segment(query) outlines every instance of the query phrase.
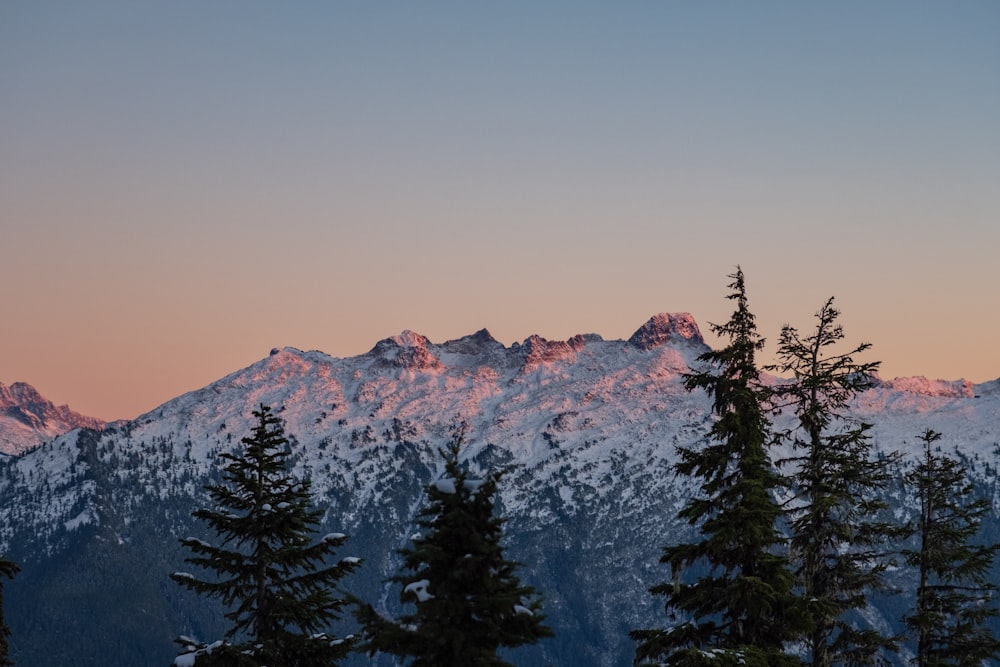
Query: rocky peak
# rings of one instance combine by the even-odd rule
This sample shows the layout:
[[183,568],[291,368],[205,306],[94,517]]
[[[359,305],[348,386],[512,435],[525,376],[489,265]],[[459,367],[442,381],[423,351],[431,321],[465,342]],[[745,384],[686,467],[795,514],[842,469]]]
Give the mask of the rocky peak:
[[410,330],[405,330],[397,336],[391,338],[395,343],[401,347],[421,347],[426,348],[431,342],[424,336]]
[[655,315],[637,330],[629,339],[629,343],[643,350],[650,350],[669,342],[687,342],[701,345],[705,344],[696,321],[689,313],[662,313]]
[[486,328],[483,328],[473,334],[461,337],[460,339],[451,340],[441,344],[440,349],[446,352],[461,354],[468,354],[473,355],[500,351],[504,349],[503,344],[496,340]]
[[532,335],[523,342],[520,349],[524,357],[524,365],[527,370],[541,363],[552,362],[557,360],[574,358],[577,350],[583,347],[585,341],[580,337],[575,337],[569,341],[550,341],[537,335]]
[[44,404],[46,401],[37,391],[33,386],[23,382],[16,382],[8,387],[0,382],[0,409],[6,409],[19,406]]
[[440,361],[428,348],[430,342],[426,337],[409,330],[404,330],[401,334],[380,340],[368,354],[375,357],[379,363],[390,366],[417,370],[443,367]]
[[16,382],[9,386],[0,383],[0,452],[9,453],[18,453],[32,449],[47,439],[70,431],[76,428],[102,429],[106,424],[102,420],[85,416],[73,411],[66,405],[56,406],[49,400],[45,398],[31,385],[23,382]]

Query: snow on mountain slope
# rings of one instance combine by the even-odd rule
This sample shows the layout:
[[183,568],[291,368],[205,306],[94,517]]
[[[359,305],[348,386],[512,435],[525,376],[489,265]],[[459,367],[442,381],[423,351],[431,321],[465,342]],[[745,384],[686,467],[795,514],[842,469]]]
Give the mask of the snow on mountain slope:
[[[518,479],[530,477],[533,484],[505,486],[502,496],[508,511],[543,519],[547,512],[533,503],[532,493],[557,479],[562,511],[570,512],[586,499],[604,498],[612,487],[607,479],[655,470],[658,487],[673,483],[669,470],[676,445],[703,438],[709,416],[706,398],[683,390],[681,376],[706,348],[694,319],[689,314],[660,314],[650,319],[627,341],[606,341],[592,333],[565,341],[548,341],[535,335],[506,349],[485,330],[438,345],[411,331],[378,342],[368,354],[346,359],[285,348],[202,389],[181,396],[104,435],[107,450],[96,455],[109,463],[131,457],[144,463],[136,469],[143,491],[163,498],[180,490],[191,495],[216,463],[217,453],[234,449],[250,427],[251,411],[261,403],[276,407],[296,441],[299,472],[311,474],[317,493],[328,493],[336,483],[355,490],[354,505],[361,507],[378,499],[378,466],[394,464],[388,455],[373,461],[384,443],[414,443],[425,465],[435,465],[434,447],[445,441],[457,422],[468,422],[471,460],[488,448],[504,452],[502,459],[519,464]],[[998,393],[990,382],[982,386],[982,396],[968,383],[909,378],[883,381],[856,401],[856,415],[873,423],[876,445],[885,452],[906,447],[924,427],[942,431],[948,445],[981,456],[992,456],[1000,421]],[[79,457],[70,437],[54,441],[36,455],[19,460],[14,469],[24,481],[42,480],[59,487],[71,456]],[[26,406],[45,404],[25,384],[0,388],[0,405],[27,412]],[[36,521],[52,526],[74,520],[57,512],[64,502],[40,508]],[[37,430],[58,422],[49,415],[80,417],[64,408],[48,410],[32,422]],[[100,421],[83,419],[79,426],[101,428]],[[316,470],[337,470],[337,475],[315,475]],[[130,473],[117,469],[116,475],[123,483]]]
[[997,460],[997,449],[1000,439],[1000,395],[989,392],[990,383],[975,385],[966,381],[946,382],[942,381],[930,382],[923,378],[899,378],[882,383],[858,397],[853,404],[853,415],[873,423],[873,435],[878,449],[884,452],[899,450],[907,457],[917,456],[916,437],[928,427],[943,434],[941,445],[947,451],[958,451],[966,456]]
[[[186,474],[198,478],[213,465],[218,452],[232,449],[249,428],[252,410],[262,403],[275,407],[298,442],[298,467],[313,471],[335,462],[344,484],[357,489],[362,504],[371,497],[376,479],[363,464],[377,442],[422,442],[422,457],[429,466],[437,459],[433,448],[444,442],[458,422],[469,423],[470,458],[492,445],[525,469],[543,472],[567,456],[563,441],[572,440],[574,457],[585,469],[580,475],[601,492],[600,476],[608,474],[612,452],[640,447],[653,448],[645,455],[669,459],[672,445],[653,436],[660,430],[674,431],[674,422],[657,417],[681,403],[699,424],[704,420],[705,400],[684,392],[679,377],[705,348],[693,320],[685,315],[648,323],[639,342],[605,341],[596,335],[578,336],[564,343],[533,336],[506,349],[485,331],[437,345],[410,331],[378,342],[368,354],[346,359],[288,348],[273,350],[267,358],[197,391],[185,394],[134,420],[116,438],[116,451],[141,450],[148,468],[160,468],[158,484],[146,484],[149,492],[170,493],[171,479]],[[329,490],[334,478],[313,475],[314,489],[321,494]],[[514,510],[531,501],[512,494],[505,498]],[[150,446],[153,442],[170,444],[168,453]],[[164,471],[164,460],[178,463]]]
[[[695,322],[688,314],[660,314],[650,319],[627,340],[605,340],[593,333],[553,342],[534,336],[505,348],[485,330],[438,345],[411,331],[377,342],[369,353],[346,359],[286,347],[197,391],[182,395],[127,423],[64,435],[4,465],[0,475],[0,548],[44,563],[85,544],[117,545],[147,563],[151,548],[162,554],[176,552],[176,538],[193,530],[189,511],[205,501],[203,485],[219,479],[220,453],[235,450],[251,425],[251,411],[262,403],[272,406],[286,422],[296,473],[311,478],[317,502],[328,511],[323,528],[350,533],[352,552],[364,559],[367,573],[358,584],[362,596],[392,607],[394,598],[380,582],[396,570],[394,550],[406,542],[426,484],[441,473],[437,451],[460,421],[467,425],[466,461],[473,468],[513,466],[501,481],[500,506],[508,518],[507,540],[514,557],[528,565],[526,577],[545,594],[545,609],[558,633],[529,664],[626,665],[633,646],[626,631],[658,618],[660,606],[645,590],[665,574],[657,563],[662,546],[691,532],[675,515],[693,488],[671,473],[677,446],[703,441],[711,422],[708,397],[683,389],[683,376],[707,348]],[[994,486],[1000,418],[1000,381],[978,385],[911,378],[882,381],[855,401],[854,415],[871,423],[878,452],[905,451],[912,466],[916,436],[928,427],[944,433],[942,446],[976,463],[970,474]],[[166,572],[143,572],[142,576],[165,581]],[[907,511],[908,499],[896,493],[901,512]]]
[[105,423],[101,420],[81,415],[71,410],[65,405],[57,407],[50,401],[41,396],[31,385],[21,382],[16,382],[9,386],[0,383],[0,454],[16,455],[37,447],[43,442],[77,428],[103,429]]

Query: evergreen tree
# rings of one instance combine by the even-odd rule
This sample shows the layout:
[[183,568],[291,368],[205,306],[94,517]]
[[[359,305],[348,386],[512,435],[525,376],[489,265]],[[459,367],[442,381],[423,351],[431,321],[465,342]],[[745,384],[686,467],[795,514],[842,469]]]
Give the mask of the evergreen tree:
[[914,613],[905,618],[906,625],[917,636],[917,653],[912,662],[918,667],[978,667],[988,660],[1000,661],[1000,643],[985,624],[999,613],[991,603],[999,588],[988,580],[989,572],[1000,545],[976,545],[971,542],[979,532],[982,516],[990,510],[990,503],[984,499],[972,500],[973,485],[967,481],[959,462],[941,454],[932,446],[942,435],[928,428],[919,438],[924,447],[923,461],[906,478],[920,497],[920,518],[916,531],[920,549],[904,551],[907,563],[919,570],[919,580]]
[[3,578],[12,579],[17,572],[19,572],[19,567],[13,562],[0,556],[0,667],[7,667],[14,664],[9,658],[9,648],[8,639],[10,632],[3,615]]
[[[784,541],[777,527],[782,512],[774,496],[783,483],[770,461],[771,426],[765,412],[769,393],[761,383],[755,356],[765,343],[757,332],[754,315],[749,310],[743,273],[739,268],[732,278],[730,299],[738,305],[730,320],[724,325],[711,325],[714,332],[730,341],[724,348],[702,354],[699,360],[708,364],[708,369],[685,377],[688,390],[703,389],[712,397],[715,419],[708,444],[700,448],[680,447],[676,473],[701,480],[700,491],[680,511],[678,517],[700,527],[701,541],[665,547],[660,563],[669,565],[674,580],[650,588],[652,594],[665,596],[668,615],[676,624],[667,629],[635,630],[630,634],[638,643],[636,664],[683,665],[756,665],[765,666],[798,665],[800,661],[784,653],[784,644],[795,632],[797,615],[793,613],[792,576],[784,550]],[[698,566],[705,570],[694,582],[683,575]]]
[[831,297],[818,312],[815,332],[804,339],[795,328],[786,325],[780,335],[777,370],[794,375],[794,381],[778,390],[782,400],[793,407],[798,426],[789,434],[798,455],[785,462],[795,466],[789,477],[796,496],[789,511],[797,586],[811,627],[804,638],[812,667],[881,664],[880,655],[893,647],[892,640],[875,631],[859,629],[844,616],[850,611],[866,608],[869,593],[882,588],[886,546],[898,532],[890,524],[873,519],[886,505],[879,499],[888,481],[887,460],[872,459],[868,432],[872,425],[848,419],[847,406],[850,399],[871,386],[871,378],[879,362],[856,363],[855,356],[871,348],[866,342],[845,353],[834,350],[844,337]]
[[330,621],[338,618],[346,600],[335,593],[336,582],[359,566],[358,558],[345,558],[330,566],[325,563],[346,540],[345,535],[335,532],[312,544],[311,536],[323,513],[313,508],[309,480],[296,481],[287,471],[288,443],[282,424],[266,405],[252,413],[257,420],[251,435],[242,439],[245,449],[237,454],[221,454],[227,462],[223,484],[206,487],[217,508],[196,510],[192,515],[206,522],[222,541],[216,545],[191,537],[180,541],[195,554],[185,560],[215,573],[214,581],[200,579],[186,572],[175,572],[170,576],[183,586],[205,596],[219,599],[232,610],[225,614],[231,625],[224,639],[209,645],[182,638],[178,640],[185,648],[175,665],[257,665],[297,667],[320,667],[334,664],[350,650],[350,638],[340,640],[324,632]]
[[396,621],[381,616],[370,606],[359,607],[357,616],[364,626],[370,653],[384,652],[410,659],[412,667],[497,667],[510,665],[496,655],[499,648],[533,644],[553,633],[543,622],[540,600],[531,587],[521,584],[515,572],[519,564],[505,559],[501,543],[503,519],[494,516],[494,499],[502,472],[489,472],[484,479],[471,478],[458,462],[463,436],[460,431],[446,449],[439,450],[445,461],[445,476],[425,489],[428,502],[415,521],[421,533],[411,539],[414,546],[400,550],[405,572],[391,579],[402,586],[401,601],[416,608]]

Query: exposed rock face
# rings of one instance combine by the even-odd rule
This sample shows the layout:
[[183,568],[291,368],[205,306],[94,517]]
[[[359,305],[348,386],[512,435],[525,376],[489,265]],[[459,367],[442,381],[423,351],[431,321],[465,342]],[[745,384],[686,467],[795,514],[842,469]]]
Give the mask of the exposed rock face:
[[442,367],[441,361],[428,349],[430,342],[426,337],[409,330],[405,330],[400,335],[380,340],[368,354],[376,357],[379,364],[411,370],[436,370]]
[[533,335],[524,341],[522,348],[526,353],[525,366],[530,367],[540,363],[556,361],[562,359],[572,359],[575,352],[580,346],[575,346],[567,341],[549,341],[537,335]]
[[[398,335],[380,340],[367,354],[375,359],[376,367],[397,368],[418,371],[441,371],[455,359],[452,355],[461,355],[483,359],[490,358],[494,364],[506,367],[517,367],[528,373],[540,365],[563,361],[571,363],[588,344],[606,342],[599,334],[578,334],[565,341],[549,340],[538,335],[531,335],[521,343],[514,343],[507,349],[484,328],[473,334],[437,345],[423,335],[407,330]],[[652,317],[629,338],[628,343],[644,351],[656,349],[669,343],[693,345],[697,348],[707,348],[696,322],[689,313],[662,313]]]
[[643,350],[650,350],[672,341],[676,342],[687,341],[691,343],[704,346],[705,344],[697,324],[693,317],[688,313],[662,313],[654,316],[635,332],[629,339],[629,343]]
[[73,411],[67,406],[55,406],[52,402],[40,395],[36,389],[27,383],[17,382],[9,386],[0,383],[0,452],[7,454],[19,454],[35,448],[47,440],[77,428],[103,429],[106,424],[102,420],[82,415]]
[[487,329],[483,328],[473,334],[461,337],[461,338],[445,342],[440,346],[442,351],[456,354],[477,355],[502,353],[505,349],[503,345],[493,337]]

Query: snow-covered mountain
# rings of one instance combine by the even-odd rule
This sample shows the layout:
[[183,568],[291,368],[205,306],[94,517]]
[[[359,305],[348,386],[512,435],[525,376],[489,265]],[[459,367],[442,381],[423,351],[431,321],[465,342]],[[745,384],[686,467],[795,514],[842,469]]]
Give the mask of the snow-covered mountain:
[[56,406],[49,400],[40,395],[36,389],[27,383],[17,382],[7,386],[0,382],[0,454],[19,454],[34,448],[46,441],[77,428],[102,429],[106,424],[101,420],[85,416],[73,411],[66,405]]
[[[645,590],[666,576],[658,561],[662,546],[691,534],[675,517],[692,487],[671,473],[677,446],[703,440],[711,422],[707,396],[685,391],[681,377],[707,348],[690,314],[661,314],[650,319],[628,340],[605,340],[593,333],[553,342],[534,336],[506,348],[485,330],[438,345],[411,331],[378,342],[369,353],[348,359],[285,348],[204,388],[179,397],[130,422],[65,434],[2,464],[0,471],[0,549],[22,563],[24,572],[8,586],[7,605],[15,660],[20,664],[94,664],[97,655],[108,665],[167,664],[173,651],[169,641],[179,633],[209,638],[219,631],[219,610],[183,593],[167,576],[184,562],[177,538],[205,533],[189,513],[207,500],[202,487],[219,479],[219,454],[237,448],[259,403],[271,405],[285,421],[297,474],[310,477],[319,505],[327,510],[323,529],[350,533],[347,554],[363,557],[365,567],[346,584],[361,597],[392,608],[399,591],[382,582],[399,566],[394,550],[406,543],[425,485],[442,472],[436,449],[447,441],[456,423],[467,423],[469,466],[479,468],[514,465],[501,484],[500,510],[509,518],[506,535],[509,554],[523,563],[522,578],[540,591],[555,638],[516,653],[518,665],[629,665],[634,647],[627,630],[663,624],[662,605]],[[912,378],[884,381],[855,401],[855,415],[872,422],[877,450],[918,453],[915,437],[928,427],[944,433],[943,448],[959,452],[983,491],[1000,507],[996,478],[1000,432],[1000,380],[979,385]],[[906,597],[882,601],[872,622],[892,624]],[[890,494],[894,513],[903,521],[913,509],[905,489],[896,486]],[[905,589],[907,572],[897,572]]]

